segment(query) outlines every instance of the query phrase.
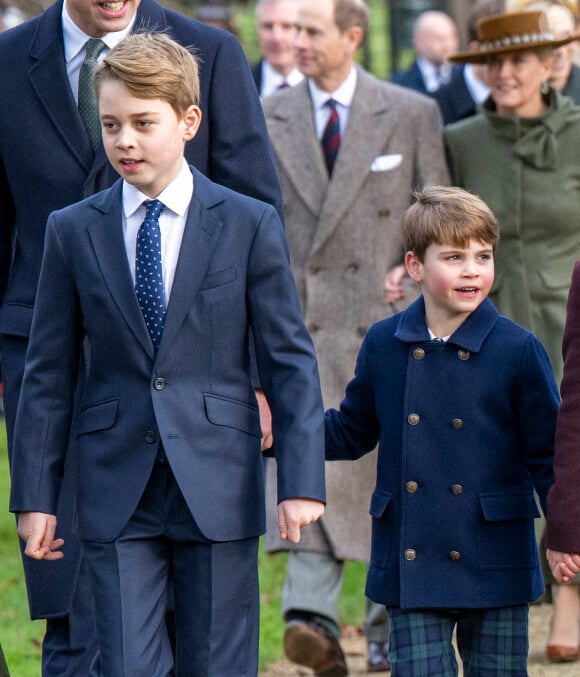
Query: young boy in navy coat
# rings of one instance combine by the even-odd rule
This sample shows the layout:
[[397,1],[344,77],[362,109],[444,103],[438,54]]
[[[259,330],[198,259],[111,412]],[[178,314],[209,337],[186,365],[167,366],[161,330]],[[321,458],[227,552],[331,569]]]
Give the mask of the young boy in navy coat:
[[354,379],[350,382],[340,409],[326,412],[326,459],[356,459],[379,445],[376,489],[369,509],[373,520],[371,563],[365,591],[370,598],[387,606],[392,625],[390,656],[394,677],[457,675],[457,664],[451,638],[455,627],[465,675],[527,676],[528,604],[544,591],[532,521],[539,515],[533,493],[536,489],[544,510],[551,481],[554,433],[559,399],[549,359],[537,337],[499,314],[487,297],[494,278],[494,254],[500,234],[494,216],[480,199],[457,188],[430,187],[418,194],[403,223],[406,268],[411,278],[422,286],[422,296],[405,311],[370,328],[360,350]]
[[[11,502],[28,555],[39,560],[62,558],[55,514],[64,467],[81,349],[91,351],[76,424],[78,439],[78,528],[91,573],[102,677],[187,675],[225,677],[257,674],[259,602],[257,568],[258,537],[265,529],[260,417],[251,377],[247,335],[251,323],[255,338],[255,356],[261,384],[271,406],[278,464],[278,520],[282,537],[297,542],[300,527],[320,517],[324,502],[323,411],[313,346],[301,318],[281,221],[273,207],[214,184],[183,160],[184,144],[195,136],[201,119],[196,61],[190,53],[165,35],[132,34],[111,51],[95,74],[105,150],[121,179],[109,189],[51,215],[16,426]],[[170,583],[174,592],[176,639],[175,664],[164,619]]]

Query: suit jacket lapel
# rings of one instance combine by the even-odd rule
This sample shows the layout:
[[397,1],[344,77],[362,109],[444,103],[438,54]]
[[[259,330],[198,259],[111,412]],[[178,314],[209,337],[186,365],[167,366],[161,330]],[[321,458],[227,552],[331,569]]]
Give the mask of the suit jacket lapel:
[[154,357],[154,349],[134,289],[134,282],[131,277],[122,230],[122,183],[120,179],[111,189],[96,196],[94,203],[95,210],[94,217],[88,224],[88,230],[93,246],[98,264],[110,293],[130,328],[149,355]]
[[379,97],[372,77],[358,68],[357,83],[349,115],[348,124],[342,139],[341,146],[320,214],[318,227],[312,244],[311,253],[317,250],[327,239],[338,225],[345,211],[350,207],[362,185],[367,179],[373,159],[384,150],[394,120],[388,121],[393,115],[393,110],[385,101],[383,97]]
[[90,169],[93,152],[91,144],[71,91],[65,66],[61,20],[62,3],[56,3],[47,9],[39,20],[38,29],[31,44],[30,55],[32,63],[29,73],[31,85],[47,115],[52,121],[64,145],[86,171]]
[[209,208],[223,201],[224,197],[219,189],[200,173],[192,168],[194,179],[194,194],[190,205],[171,294],[167,310],[164,329],[159,350],[160,357],[166,353],[174,339],[199,291],[210,264],[219,239],[223,224],[210,213]]
[[311,101],[306,79],[293,88],[284,92],[277,100],[276,105],[268,116],[268,126],[271,137],[275,140],[274,145],[282,150],[277,155],[277,160],[284,169],[298,194],[303,200],[314,215],[318,216],[328,183],[328,177],[321,147],[316,137]]

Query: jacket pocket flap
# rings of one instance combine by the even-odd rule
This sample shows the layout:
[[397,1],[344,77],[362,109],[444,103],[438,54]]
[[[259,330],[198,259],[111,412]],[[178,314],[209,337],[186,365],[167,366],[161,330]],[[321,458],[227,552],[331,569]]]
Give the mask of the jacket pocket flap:
[[78,422],[78,434],[81,434],[110,428],[116,423],[119,404],[118,400],[114,399],[90,405],[81,411]]
[[526,494],[506,495],[500,495],[480,494],[480,502],[484,517],[488,521],[505,521],[530,519],[539,517],[540,515],[533,493],[524,493]]
[[2,307],[0,315],[0,330],[1,334],[24,337],[29,336],[31,328],[34,307],[26,305],[10,303],[6,302]]
[[229,283],[236,280],[236,271],[234,267],[231,267],[223,270],[208,274],[204,279],[200,288],[201,291],[212,289]]
[[392,499],[392,495],[388,493],[384,493],[380,491],[376,490],[372,493],[370,508],[369,512],[372,517],[377,518],[381,518]]
[[569,289],[571,282],[571,277],[572,273],[571,269],[562,262],[562,265],[556,265],[543,269],[539,270],[538,274],[545,288],[550,289]]
[[259,419],[259,412],[257,408],[245,403],[220,396],[204,394],[205,407],[208,420],[212,423],[218,425],[237,429],[260,438],[262,434]]

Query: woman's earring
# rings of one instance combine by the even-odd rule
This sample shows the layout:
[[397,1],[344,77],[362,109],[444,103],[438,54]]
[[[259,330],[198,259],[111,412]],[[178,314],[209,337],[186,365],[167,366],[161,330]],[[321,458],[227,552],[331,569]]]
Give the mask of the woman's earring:
[[540,92],[542,96],[546,96],[550,93],[551,89],[551,85],[546,81],[542,83],[540,88]]

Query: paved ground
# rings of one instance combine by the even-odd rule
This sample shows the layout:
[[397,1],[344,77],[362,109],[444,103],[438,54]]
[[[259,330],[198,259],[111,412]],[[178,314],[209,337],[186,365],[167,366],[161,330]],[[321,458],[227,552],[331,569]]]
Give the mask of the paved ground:
[[[580,662],[564,665],[549,664],[544,655],[548,626],[551,613],[551,605],[543,604],[530,607],[530,640],[529,677],[580,677]],[[342,638],[341,643],[346,653],[350,677],[356,677],[368,676],[366,669],[366,646],[365,641],[359,634],[356,629],[348,628],[344,631],[348,635]],[[265,672],[261,673],[259,677],[310,677],[313,673],[308,669],[296,666],[287,661],[281,661],[274,664]],[[389,673],[373,673],[377,675],[383,674],[388,677]]]

